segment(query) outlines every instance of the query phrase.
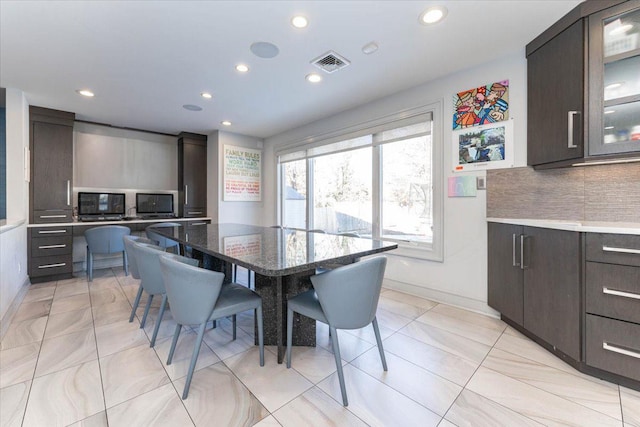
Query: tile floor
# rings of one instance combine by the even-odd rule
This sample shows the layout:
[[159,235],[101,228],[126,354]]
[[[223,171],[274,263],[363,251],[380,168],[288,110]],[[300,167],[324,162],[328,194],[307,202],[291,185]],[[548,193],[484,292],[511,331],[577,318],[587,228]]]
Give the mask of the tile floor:
[[343,408],[327,328],[319,325],[316,348],[294,348],[292,370],[276,363],[275,348],[267,347],[265,367],[259,367],[257,350],[253,344],[253,318],[250,312],[239,317],[238,339],[232,342],[228,320],[207,333],[187,401],[180,400],[195,333],[183,333],[172,366],[165,365],[175,322],[166,314],[155,349],[148,346],[158,307],[144,329],[139,329],[139,321],[127,322],[138,283],[120,269],[100,270],[91,285],[83,278],[32,285],[0,345],[0,426],[231,426],[239,425],[278,426],[541,426],[601,426],[640,427],[640,393],[580,374],[499,320],[390,290],[382,291],[378,314],[389,370],[383,373],[371,328],[339,333],[350,406]]

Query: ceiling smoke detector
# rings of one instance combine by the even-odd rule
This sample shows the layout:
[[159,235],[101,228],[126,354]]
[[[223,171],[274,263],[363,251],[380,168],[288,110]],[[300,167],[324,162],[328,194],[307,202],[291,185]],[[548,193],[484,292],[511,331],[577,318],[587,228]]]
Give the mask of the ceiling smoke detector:
[[312,60],[311,63],[322,70],[328,73],[332,73],[351,64],[347,59],[333,51],[330,51]]

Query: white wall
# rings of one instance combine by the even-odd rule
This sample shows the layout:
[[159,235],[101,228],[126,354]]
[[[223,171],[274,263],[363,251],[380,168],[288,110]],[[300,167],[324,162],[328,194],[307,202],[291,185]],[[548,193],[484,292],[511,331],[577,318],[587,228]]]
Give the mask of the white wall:
[[24,95],[20,90],[6,88],[6,125],[7,191],[7,225],[0,230],[0,319],[4,318],[11,304],[18,294],[22,293],[28,284],[27,267],[27,257],[26,228],[28,208],[28,183],[25,179],[25,169],[24,148],[29,146],[29,122],[28,104]]
[[[389,255],[385,286],[474,310],[495,314],[487,305],[487,248],[486,193],[480,190],[476,198],[446,198],[447,177],[454,176],[451,143],[452,100],[455,93],[497,81],[510,79],[509,111],[513,119],[515,147],[514,159],[516,166],[526,166],[526,63],[524,50],[498,60],[439,79],[286,132],[267,139],[265,143],[264,170],[264,187],[269,190],[264,195],[265,210],[263,223],[276,223],[276,159],[274,153],[276,147],[301,141],[308,137],[333,131],[408,109],[418,107],[442,99],[444,103],[443,127],[444,135],[444,262],[434,262],[411,258]],[[485,176],[485,171],[470,173]]]
[[208,216],[213,217],[213,222],[224,223],[238,223],[258,225],[266,225],[262,217],[265,210],[265,194],[271,190],[265,179],[265,162],[264,155],[262,161],[263,189],[262,202],[253,202],[223,201],[223,151],[225,145],[229,145],[262,150],[263,140],[258,138],[222,131],[216,131],[208,136],[208,179],[207,196],[208,204],[207,208]]

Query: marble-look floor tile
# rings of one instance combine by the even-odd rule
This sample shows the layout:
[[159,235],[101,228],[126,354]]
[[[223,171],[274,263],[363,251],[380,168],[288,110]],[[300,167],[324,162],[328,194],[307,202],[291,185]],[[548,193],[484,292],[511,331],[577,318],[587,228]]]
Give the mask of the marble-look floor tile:
[[379,299],[378,308],[396,314],[413,319],[414,319],[426,312],[429,308],[420,307],[403,302],[381,296]]
[[[166,371],[172,381],[187,375],[197,335],[192,331],[183,329],[176,346],[173,359],[171,365],[166,365],[166,363],[170,349],[173,336],[157,340],[154,349],[158,357],[163,364]],[[219,357],[203,342],[200,349],[195,369],[198,370],[216,363],[220,361]]]
[[346,426],[355,427],[359,426],[366,427],[367,425],[350,411],[321,390],[316,387],[314,387],[276,411],[272,414],[282,426],[286,427],[309,426],[307,427]]
[[378,321],[379,326],[387,328],[396,331],[402,328],[414,320],[413,318],[385,310],[385,309],[379,307],[376,313],[376,317]]
[[400,334],[396,334],[383,342],[385,352],[394,354],[435,374],[440,376],[461,386],[464,386],[475,371],[478,366],[478,364],[437,348],[423,343],[410,337]]
[[429,345],[466,359],[477,364],[481,363],[488,353],[491,347],[456,334],[421,322],[414,321],[398,332],[401,334],[411,337]]
[[466,388],[478,394],[547,426],[568,426],[583,427],[588,425],[593,426],[622,426],[620,421],[540,389],[521,382],[487,368],[480,367],[468,384]]
[[56,314],[69,311],[73,311],[82,309],[90,307],[90,299],[88,293],[84,293],[61,298],[54,298],[54,300],[51,309],[50,314]]
[[29,395],[31,385],[31,381],[24,381],[26,382],[19,383],[6,387],[0,389],[0,426],[5,427],[21,427]]
[[[217,425],[224,426],[251,426],[270,414],[259,401],[223,363],[218,363],[199,370],[194,374],[187,399],[183,402],[189,414],[197,426]],[[181,378],[173,382],[181,396],[184,389],[186,378]]]
[[53,296],[56,290],[56,287],[47,287],[45,288],[30,288],[27,292],[22,302],[22,304],[39,301],[49,300],[53,299]]
[[443,418],[438,425],[438,427],[459,427],[457,426],[451,422]]
[[[348,330],[350,329],[341,330],[341,332],[347,333],[365,341],[372,344],[376,344],[376,340],[374,331],[373,326],[370,324],[360,329]],[[383,326],[379,324],[379,329],[381,337],[383,340],[387,338],[396,333],[396,330],[390,329]]]
[[77,283],[82,282],[86,284],[87,282],[87,277],[85,273],[83,272],[74,272],[72,278],[59,280],[55,283],[58,285],[65,285]]
[[30,285],[29,289],[35,289],[48,288],[52,287],[55,288],[57,284],[57,282],[55,281],[48,281],[50,282],[45,282],[33,284]]
[[620,394],[624,423],[629,426],[640,427],[640,391],[630,389],[620,386]]
[[40,348],[40,342],[25,345],[25,346],[16,347],[6,350],[0,351],[0,388],[3,388],[32,379],[34,374]]
[[443,416],[461,391],[462,387],[453,383],[418,366],[392,354],[386,354],[388,371],[384,371],[381,362],[379,353],[376,347],[353,361],[352,365],[365,372],[374,378],[384,383],[437,414]]
[[43,340],[36,370],[36,377],[39,377],[96,359],[97,359],[96,342],[93,327],[76,332],[49,339]]
[[218,326],[214,329],[208,329],[204,336],[204,341],[215,353],[222,361],[237,354],[242,353],[254,347],[256,347],[254,343],[254,336],[239,328],[237,330],[237,335],[236,340],[232,340],[232,328],[224,326],[226,320],[218,320]]
[[161,387],[115,406],[106,410],[110,427],[152,426],[157,427],[189,427],[194,425],[174,388],[172,384],[168,384]]
[[105,410],[94,415],[77,422],[68,427],[108,427],[108,424]]
[[281,425],[271,414],[253,426],[256,427],[280,427]]
[[12,319],[12,323],[21,322],[27,320],[33,319],[46,316],[49,314],[52,304],[52,299],[46,299],[48,300],[29,302],[23,302],[15,313]]
[[[173,336],[177,324],[173,318],[171,311],[167,308],[164,313],[159,330],[158,329],[157,339],[169,337]],[[144,329],[148,337],[151,339],[154,329],[156,325],[156,321],[159,313],[159,307],[157,308],[152,308],[147,318],[146,324]]]
[[12,322],[1,342],[1,349],[4,350],[24,345],[35,342],[39,342],[43,339],[44,333],[48,319],[47,317],[41,317],[19,322]]
[[24,426],[42,426],[47,425],[66,426],[105,410],[104,405],[98,361],[94,360],[90,362],[69,368],[41,377],[34,379],[26,410],[24,422]]
[[[332,353],[321,347],[292,346],[291,364],[293,368],[311,382],[315,385],[336,371],[335,357]],[[343,365],[346,363],[343,359]],[[276,352],[278,350],[274,347]]]
[[60,299],[76,295],[87,294],[89,290],[86,280],[82,279],[83,280],[77,280],[69,283],[61,284],[59,283],[56,289],[55,294],[55,299]]
[[[379,425],[418,426],[422,427],[431,426],[437,426],[441,417],[390,387],[373,378],[362,371],[348,364],[344,369],[345,385],[349,404],[348,409],[367,424],[372,425]],[[320,383],[318,387],[331,396],[338,402],[342,403],[341,392],[337,372]]]
[[489,329],[493,329],[502,333],[508,325],[501,320],[484,314],[478,313],[444,304],[440,304],[431,310],[431,311],[454,318]]
[[383,294],[384,298],[389,299],[408,304],[422,308],[428,310],[439,304],[435,302],[424,298],[389,289],[387,289]]
[[93,328],[93,318],[91,308],[88,307],[83,309],[59,313],[50,315],[45,332],[45,339],[51,338],[75,332],[89,328]]
[[564,372],[499,349],[493,349],[483,363],[483,366],[523,382],[603,413],[613,418],[622,419],[619,393],[617,385],[595,379],[587,379]]
[[503,331],[484,327],[460,319],[439,313],[434,311],[437,307],[433,308],[415,320],[468,338],[486,345],[491,346],[496,342],[501,335]]
[[[375,346],[375,344],[348,333],[344,330],[338,330],[337,332],[340,349],[340,352],[342,360],[349,362]],[[321,322],[317,322],[316,331],[316,346],[321,347],[333,354],[333,347],[331,339],[329,335],[329,327]]]
[[[259,366],[259,353],[257,348],[252,348],[251,350],[224,360],[229,369],[236,375],[271,413],[314,385],[293,369],[287,369],[285,364],[278,364],[275,355],[269,351],[265,351],[265,366]],[[279,384],[275,388],[274,384]]]
[[112,303],[120,301],[128,301],[118,284],[118,288],[107,289],[96,291],[90,291],[91,305],[94,306],[100,306],[100,305]]
[[[94,322],[96,327],[118,322],[128,321],[132,308],[128,301],[124,300],[125,301],[119,301],[112,303],[92,307]],[[134,317],[134,321],[132,323],[138,324],[139,323],[138,319]]]
[[469,390],[463,390],[447,413],[445,418],[458,427],[510,427],[514,426],[523,427],[541,427],[544,425],[535,421],[479,395]]
[[146,345],[142,345],[101,358],[100,363],[106,407],[109,408],[144,393],[155,389],[170,382],[162,364],[153,349]]
[[95,328],[98,352],[100,358],[123,350],[144,344],[149,345],[149,341],[146,335],[136,322],[129,323],[127,318],[122,321],[101,326]]

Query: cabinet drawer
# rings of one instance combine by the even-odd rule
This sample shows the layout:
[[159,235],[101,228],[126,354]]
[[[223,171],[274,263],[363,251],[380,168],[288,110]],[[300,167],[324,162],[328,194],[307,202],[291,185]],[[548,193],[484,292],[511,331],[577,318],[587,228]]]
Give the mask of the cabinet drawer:
[[602,234],[603,233],[586,233],[586,260],[625,265],[640,266],[640,236],[636,235]]
[[32,239],[40,238],[61,237],[72,237],[72,227],[67,226],[65,227],[38,227],[30,228],[31,234]]
[[72,273],[73,268],[72,255],[68,254],[69,255],[60,255],[44,257],[30,258],[29,269],[29,276],[33,277],[44,276],[50,276],[68,273]]
[[72,210],[34,210],[34,223],[68,223],[73,221],[72,214]]
[[640,325],[606,318],[588,314],[586,318],[586,361],[587,365],[640,381]]
[[47,237],[36,239],[31,242],[31,256],[36,257],[71,254],[72,252],[72,245],[73,239],[71,236],[67,237],[61,237],[55,236],[53,237]]
[[636,267],[600,263],[586,262],[586,304],[587,312],[632,322],[640,323],[640,268]]
[[202,217],[206,216],[206,208],[202,207],[185,207],[184,210],[184,218]]

